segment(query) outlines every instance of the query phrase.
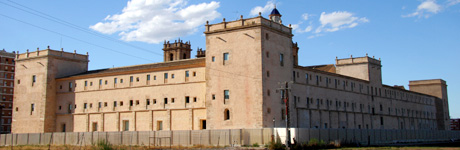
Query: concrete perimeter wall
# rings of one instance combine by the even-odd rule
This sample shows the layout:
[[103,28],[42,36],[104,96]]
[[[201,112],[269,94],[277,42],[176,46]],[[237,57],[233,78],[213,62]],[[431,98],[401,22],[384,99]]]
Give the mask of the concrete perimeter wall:
[[[105,141],[114,145],[133,145],[156,146],[192,146],[196,145],[213,146],[227,146],[250,145],[257,143],[261,145],[267,144],[274,139],[284,142],[285,138],[285,129],[281,128],[264,128],[260,129],[239,129],[217,130],[195,130],[173,131],[137,131],[115,132],[67,132],[45,133],[6,134],[0,134],[0,146],[21,145],[45,145],[49,144],[54,145],[91,145],[95,144],[99,141]],[[296,139],[297,142],[302,143],[307,142],[312,139],[324,140],[327,143],[334,141],[338,141],[344,143],[359,143],[363,145],[371,144],[372,145],[381,145],[393,143],[409,142],[427,142],[456,140],[460,139],[460,131],[445,131],[423,130],[387,130],[331,129],[321,129],[291,128],[291,137]]]

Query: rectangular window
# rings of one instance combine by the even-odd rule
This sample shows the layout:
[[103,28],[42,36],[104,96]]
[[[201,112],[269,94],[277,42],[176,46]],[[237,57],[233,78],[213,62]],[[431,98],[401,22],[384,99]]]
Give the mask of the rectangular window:
[[190,101],[190,100],[189,96],[186,96],[185,99],[185,103],[189,103]]
[[133,106],[133,100],[130,100],[130,106]]
[[168,98],[164,98],[164,104],[168,104]]
[[[32,78],[32,87],[36,81],[36,75],[33,75]],[[6,75],[6,74],[5,73],[5,75]]]
[[120,101],[120,106],[123,106],[123,101]]
[[156,76],[154,76],[154,80],[156,80]]
[[113,106],[113,107],[117,107],[117,101],[114,101]]
[[120,83],[123,83],[123,79],[120,79]]
[[85,87],[89,86],[88,85],[88,81],[85,81],[84,84]]
[[147,81],[150,81],[150,75],[147,75]]
[[224,99],[229,99],[229,90],[224,90]]
[[189,77],[189,71],[185,71],[185,77]]
[[130,82],[133,82],[134,79],[133,76],[130,76]]
[[164,79],[168,79],[168,73],[164,73]]
[[72,82],[69,82],[69,86],[68,89],[69,87],[69,92],[73,91],[72,90]]
[[281,52],[280,54],[280,59],[279,57],[280,61],[279,59],[280,63],[280,66],[284,66],[284,56]]
[[102,106],[102,102],[99,102],[98,104],[98,108],[101,108]]
[[150,105],[150,100],[148,99],[146,99],[146,105]]
[[32,102],[31,107],[31,116],[34,110],[34,104]]
[[99,80],[99,85],[102,85],[102,79]]
[[162,121],[157,121],[157,130],[163,130],[163,125]]
[[114,78],[114,84],[117,84],[117,78]]
[[195,97],[193,98],[194,102],[197,102],[197,98]]
[[92,131],[94,132],[98,131],[97,128],[97,122],[93,122],[92,125]]
[[223,55],[223,59],[225,65],[225,62],[229,60],[229,53],[225,53]]
[[212,62],[215,62],[215,58],[216,57],[212,56]]
[[87,109],[87,103],[84,103],[84,109]]
[[129,121],[128,120],[124,120],[123,123],[123,131],[129,131]]

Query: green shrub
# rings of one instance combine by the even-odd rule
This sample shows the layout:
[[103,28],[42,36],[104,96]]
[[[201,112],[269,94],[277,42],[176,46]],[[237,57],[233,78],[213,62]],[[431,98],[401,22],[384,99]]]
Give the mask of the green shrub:
[[109,143],[103,140],[99,141],[98,141],[93,149],[96,150],[114,150],[113,146]]
[[261,146],[257,143],[255,143],[251,146],[254,147],[259,147]]
[[268,147],[270,148],[268,149],[275,150],[285,150],[286,149],[285,145],[284,145],[279,141],[275,142],[270,142]]

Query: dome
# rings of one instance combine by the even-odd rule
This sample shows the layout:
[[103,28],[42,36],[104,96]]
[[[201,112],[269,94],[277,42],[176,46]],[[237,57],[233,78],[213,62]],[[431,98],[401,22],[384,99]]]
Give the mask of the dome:
[[272,11],[270,15],[270,16],[273,15],[281,15],[277,9],[276,10],[276,6]]

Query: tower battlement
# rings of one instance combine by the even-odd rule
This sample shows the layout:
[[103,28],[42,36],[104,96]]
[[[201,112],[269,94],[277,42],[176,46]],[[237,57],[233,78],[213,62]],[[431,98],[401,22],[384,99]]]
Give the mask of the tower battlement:
[[265,18],[260,15],[256,17],[244,19],[242,15],[241,15],[240,19],[235,21],[233,21],[227,22],[224,17],[221,23],[211,24],[210,25],[208,21],[205,26],[206,26],[205,34],[219,32],[231,30],[241,29],[244,28],[258,26],[264,26],[281,32],[287,34],[292,35],[292,29],[291,25],[287,26],[286,26],[281,23],[275,22]]
[[346,58],[340,59],[336,58],[336,65],[340,66],[341,65],[349,65],[353,64],[368,63],[381,66],[381,61],[379,57],[379,59],[375,59],[375,57],[369,57],[368,58],[367,53],[365,57],[355,57],[351,56],[350,58]]
[[184,48],[185,49],[191,49],[191,46],[190,41],[186,41],[184,44],[183,41],[179,38],[177,41],[176,39],[174,43],[170,43],[169,41],[165,41],[164,44],[163,50],[166,51],[170,49]]
[[68,52],[64,52],[64,51],[61,47],[61,51],[53,50],[48,46],[47,49],[41,50],[40,51],[38,47],[37,50],[37,51],[30,52],[29,50],[25,51],[27,52],[25,53],[20,54],[18,50],[16,53],[16,59],[18,60],[29,59],[47,56],[52,56],[59,57],[63,58],[76,60],[83,61],[89,61],[89,56],[87,52],[86,55],[76,53],[76,51],[75,49],[73,53]]

